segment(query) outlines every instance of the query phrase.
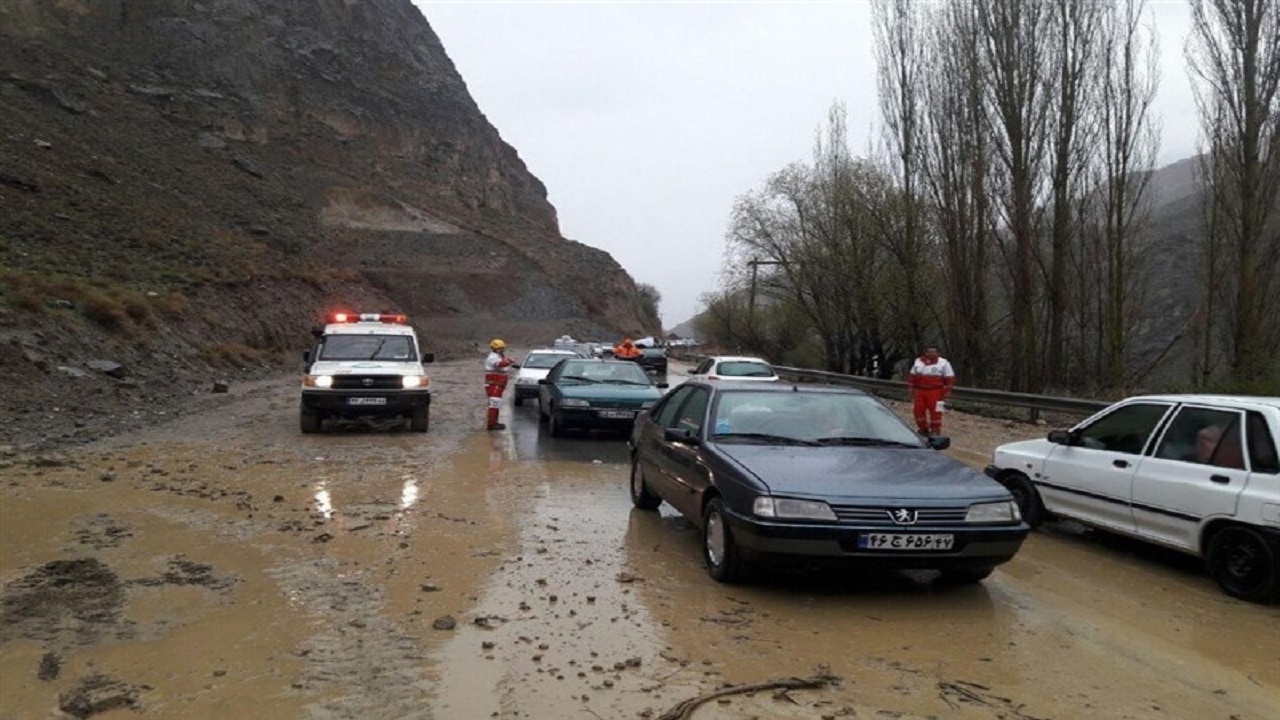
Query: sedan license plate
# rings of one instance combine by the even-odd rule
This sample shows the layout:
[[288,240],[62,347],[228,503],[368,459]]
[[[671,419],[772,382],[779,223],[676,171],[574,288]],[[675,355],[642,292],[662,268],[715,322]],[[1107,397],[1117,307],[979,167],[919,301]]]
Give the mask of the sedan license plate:
[[870,533],[859,535],[858,545],[859,549],[878,550],[893,550],[916,551],[951,550],[954,544],[954,536],[950,534],[912,534]]
[[607,419],[633,419],[635,416],[635,411],[625,410],[599,410],[599,417]]
[[348,399],[348,405],[386,405],[386,397],[352,397]]

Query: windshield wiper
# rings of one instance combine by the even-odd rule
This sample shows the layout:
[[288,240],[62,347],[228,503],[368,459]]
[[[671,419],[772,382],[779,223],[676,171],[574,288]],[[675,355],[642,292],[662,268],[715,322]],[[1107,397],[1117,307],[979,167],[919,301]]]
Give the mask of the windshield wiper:
[[381,352],[385,344],[386,339],[380,340],[377,346],[373,352],[367,359],[372,360],[377,359],[377,357]]
[[718,433],[713,436],[713,439],[721,439],[738,438],[754,440],[758,440],[774,444],[814,446],[819,445],[816,442],[788,436],[783,436],[764,433],[755,433],[732,432],[728,433]]
[[572,375],[574,376],[563,376],[559,379],[564,380],[571,380],[594,384],[598,383],[599,381],[595,379],[582,376]]
[[646,380],[645,382],[639,381],[620,379],[609,379],[602,381],[608,384],[614,384],[637,385],[646,386],[650,384]]
[[905,447],[916,448],[923,447],[922,445],[882,438],[874,437],[834,436],[830,437],[819,438],[815,442],[822,445],[844,445]]

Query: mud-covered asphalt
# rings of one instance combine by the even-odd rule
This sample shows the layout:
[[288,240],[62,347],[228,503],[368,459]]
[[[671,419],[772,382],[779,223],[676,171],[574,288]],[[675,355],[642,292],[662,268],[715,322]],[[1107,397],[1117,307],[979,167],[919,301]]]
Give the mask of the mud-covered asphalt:
[[[818,688],[725,695],[698,706],[691,718],[1161,718],[1270,720],[1280,716],[1280,608],[1246,604],[1221,595],[1196,561],[1065,524],[1032,535],[1019,556],[977,587],[934,587],[928,573],[824,577],[810,573],[776,574],[746,588],[718,585],[702,570],[695,530],[665,507],[660,515],[629,508],[625,443],[618,436],[548,438],[531,406],[504,408],[509,431],[486,433],[480,361],[436,364],[431,432],[422,436],[399,428],[347,425],[320,436],[298,434],[294,378],[237,386],[221,404],[176,418],[166,426],[53,454],[0,456],[0,718],[659,718],[689,699],[724,688],[797,676],[820,679]],[[1042,430],[955,417],[956,457],[981,463],[992,433],[1014,440]]]

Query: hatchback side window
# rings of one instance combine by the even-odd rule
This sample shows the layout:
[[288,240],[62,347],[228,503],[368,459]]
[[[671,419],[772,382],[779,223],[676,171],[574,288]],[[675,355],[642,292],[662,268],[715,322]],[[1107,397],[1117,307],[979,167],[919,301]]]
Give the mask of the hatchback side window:
[[1280,458],[1266,419],[1260,412],[1249,412],[1246,420],[1248,452],[1252,471],[1270,474],[1280,474]]
[[709,393],[701,389],[695,389],[679,411],[676,427],[689,430],[696,434],[703,425],[709,400]]
[[1154,457],[1239,469],[1243,469],[1243,457],[1240,438],[1240,413],[1236,411],[1190,406],[1184,406],[1169,424]]
[[661,427],[674,427],[676,412],[684,402],[692,391],[693,387],[681,387],[670,393],[654,412],[653,419],[656,424]]
[[1169,405],[1136,403],[1119,408],[1078,431],[1078,444],[1084,447],[1130,454],[1140,454],[1155,427],[1168,411]]
[[705,374],[709,372],[712,361],[708,359],[703,361],[692,373],[696,375]]

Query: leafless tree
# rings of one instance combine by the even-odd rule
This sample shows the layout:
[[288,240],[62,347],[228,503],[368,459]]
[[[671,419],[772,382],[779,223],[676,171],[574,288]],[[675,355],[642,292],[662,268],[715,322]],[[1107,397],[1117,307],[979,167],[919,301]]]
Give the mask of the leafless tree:
[[[1275,362],[1275,349],[1280,340],[1280,283],[1274,282],[1280,263],[1280,97],[1280,0],[1191,0],[1193,29],[1187,52],[1195,77],[1198,104],[1207,146],[1203,178],[1209,189],[1205,248],[1207,301],[1206,314],[1220,319],[1231,383],[1240,388],[1257,387],[1266,382],[1280,383],[1280,363]],[[1208,349],[1216,338],[1208,337],[1205,345]],[[1213,276],[1221,270],[1221,283]]]
[[991,175],[999,213],[997,232],[1007,269],[1007,301],[1010,314],[1008,386],[1015,390],[1037,390],[1043,381],[1038,354],[1038,248],[1042,231],[1045,155],[1049,141],[1049,115],[1052,104],[1052,79],[1047,69],[1052,52],[1053,13],[1049,0],[981,0],[974,3],[979,52],[996,170]]
[[983,385],[989,378],[989,359],[994,356],[991,339],[989,282],[993,240],[989,175],[991,171],[991,146],[987,130],[975,12],[971,3],[956,2],[936,7],[927,17],[926,54],[928,58],[922,80],[923,103],[920,157],[925,190],[940,241],[943,272],[939,273],[944,292],[942,323],[947,351],[970,382]]
[[1133,300],[1145,281],[1144,253],[1147,243],[1146,227],[1149,220],[1147,190],[1158,147],[1158,134],[1150,113],[1158,85],[1157,52],[1154,35],[1144,30],[1145,0],[1121,0],[1107,15],[1102,34],[1104,66],[1101,76],[1100,131],[1100,173],[1098,194],[1102,199],[1101,306],[1098,374],[1113,386],[1123,386],[1127,379],[1127,364],[1135,312]]

